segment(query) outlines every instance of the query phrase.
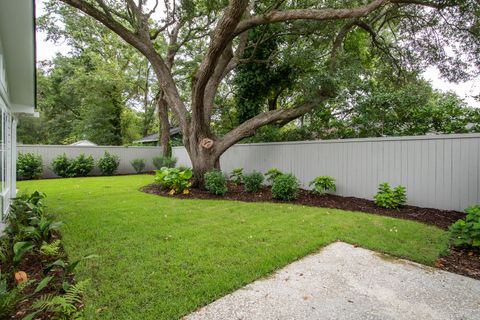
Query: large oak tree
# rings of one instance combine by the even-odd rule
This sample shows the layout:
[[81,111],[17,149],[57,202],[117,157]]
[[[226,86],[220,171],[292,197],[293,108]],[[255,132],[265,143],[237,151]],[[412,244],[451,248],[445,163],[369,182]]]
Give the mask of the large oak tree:
[[[352,30],[360,29],[369,34],[379,56],[389,59],[400,69],[424,64],[435,63],[439,64],[443,73],[453,79],[466,77],[470,67],[479,67],[479,6],[476,0],[379,0],[309,1],[269,0],[265,1],[239,0],[197,1],[193,0],[167,1],[127,0],[123,1],[93,0],[59,0],[78,9],[102,23],[135,48],[148,59],[157,77],[161,91],[160,99],[174,114],[183,132],[184,144],[190,156],[197,183],[201,183],[205,172],[219,166],[219,157],[232,145],[245,138],[253,135],[258,128],[266,125],[291,121],[325,104],[337,95],[336,84],[338,74],[343,74],[343,80],[349,63],[340,59],[343,41]],[[248,33],[268,25],[282,25],[272,37],[286,35],[302,41],[305,36],[317,38],[324,42],[318,49],[328,54],[326,71],[319,80],[304,94],[292,104],[259,113],[249,118],[222,136],[215,136],[212,132],[212,111],[222,107],[214,104],[221,83],[240,65],[246,63],[262,63],[244,57],[245,52],[252,49]],[[188,65],[191,73],[180,78],[178,71]],[[447,55],[445,48],[448,43],[452,44],[453,57]],[[470,66],[465,66],[465,60],[470,61]]]

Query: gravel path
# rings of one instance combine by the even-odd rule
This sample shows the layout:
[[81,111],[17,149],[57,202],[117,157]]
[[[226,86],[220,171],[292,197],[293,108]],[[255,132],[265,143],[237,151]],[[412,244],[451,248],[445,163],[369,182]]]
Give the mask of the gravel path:
[[319,252],[289,265],[268,278],[256,281],[237,291],[220,299],[184,318],[190,320],[221,319],[229,320],[272,319],[383,319],[437,319],[480,319],[480,281],[376,253],[344,243],[336,242],[326,247]]

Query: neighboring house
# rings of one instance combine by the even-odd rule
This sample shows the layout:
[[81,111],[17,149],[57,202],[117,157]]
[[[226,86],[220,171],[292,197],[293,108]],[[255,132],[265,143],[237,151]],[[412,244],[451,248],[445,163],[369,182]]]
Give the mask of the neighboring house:
[[[158,146],[159,144],[159,133],[155,133],[144,137],[138,140],[134,141],[134,143],[139,144],[146,146]],[[180,145],[181,145],[182,141],[182,133],[180,127],[170,128],[170,135],[172,142],[173,146]]]
[[70,146],[96,146],[98,145],[88,140],[81,140],[79,141],[78,141],[74,143],[70,144]]
[[19,114],[33,115],[35,103],[35,35],[34,0],[0,0],[0,122],[0,174],[1,178],[0,189],[0,213],[2,221],[8,210],[11,198],[16,196],[16,119]]

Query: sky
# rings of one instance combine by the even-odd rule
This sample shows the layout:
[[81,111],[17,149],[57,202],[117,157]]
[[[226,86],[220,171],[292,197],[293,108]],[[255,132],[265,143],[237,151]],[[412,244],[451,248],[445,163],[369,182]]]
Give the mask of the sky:
[[[430,67],[423,73],[423,77],[432,83],[433,88],[443,91],[453,91],[467,102],[469,106],[480,108],[480,101],[476,101],[473,97],[473,95],[480,95],[480,76],[472,80],[460,83],[453,83],[441,78],[439,71],[436,67]],[[64,54],[68,54],[70,49],[68,45],[64,43],[54,43],[46,40],[46,33],[37,31],[36,45],[37,51],[37,61],[50,60],[58,53]],[[43,13],[43,0],[37,0],[36,2],[37,17]]]

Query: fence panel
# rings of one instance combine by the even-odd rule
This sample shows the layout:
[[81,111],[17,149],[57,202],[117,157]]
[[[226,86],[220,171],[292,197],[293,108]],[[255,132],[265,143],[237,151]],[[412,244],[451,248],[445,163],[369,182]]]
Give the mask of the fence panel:
[[[43,160],[44,170],[44,177],[49,178],[56,177],[51,168],[51,164],[54,158],[65,153],[69,157],[75,157],[81,154],[92,155],[95,160],[95,162],[102,157],[105,151],[119,156],[120,162],[117,174],[127,174],[136,173],[130,163],[133,159],[140,158],[144,159],[146,164],[145,170],[148,171],[154,170],[152,159],[156,156],[160,155],[161,151],[159,147],[138,147],[134,146],[130,147],[102,146],[70,146],[48,145],[17,145],[17,153],[32,153],[41,155]],[[96,175],[101,174],[96,164],[95,167],[91,174]]]
[[[229,149],[221,158],[221,168],[227,173],[238,167],[244,168],[244,172],[259,171],[264,173],[270,168],[275,167],[286,172],[291,172],[299,178],[303,187],[307,187],[310,180],[319,175],[329,175],[337,180],[337,194],[372,199],[380,182],[388,182],[393,186],[401,184],[407,187],[408,203],[414,205],[444,209],[462,210],[471,205],[480,203],[480,134],[454,134],[445,135],[333,140],[297,142],[247,144],[238,144]],[[175,147],[172,154],[178,158],[178,164],[190,166],[190,160],[184,147]]]

